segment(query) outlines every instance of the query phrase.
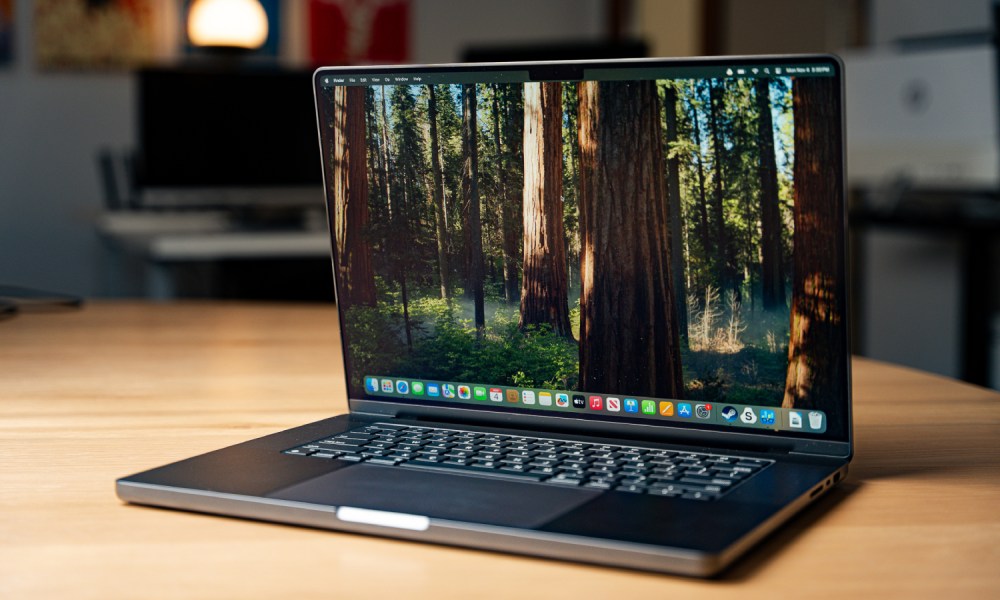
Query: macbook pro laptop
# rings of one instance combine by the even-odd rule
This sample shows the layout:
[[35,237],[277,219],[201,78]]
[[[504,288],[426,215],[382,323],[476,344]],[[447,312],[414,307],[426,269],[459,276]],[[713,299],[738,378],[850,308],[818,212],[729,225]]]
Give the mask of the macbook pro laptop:
[[842,66],[834,56],[779,57],[321,68],[314,84],[349,413],[119,479],[117,495],[127,502],[637,569],[705,576],[717,573],[844,477],[852,454],[845,251]]

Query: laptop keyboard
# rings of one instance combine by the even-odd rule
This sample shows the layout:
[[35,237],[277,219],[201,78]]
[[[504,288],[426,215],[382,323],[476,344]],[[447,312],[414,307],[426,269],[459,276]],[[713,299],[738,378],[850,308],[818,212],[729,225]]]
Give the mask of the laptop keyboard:
[[715,500],[770,465],[773,461],[753,458],[575,441],[386,423],[376,423],[357,429],[348,431],[284,451],[285,454],[315,458],[476,475],[562,486],[581,487],[702,500]]

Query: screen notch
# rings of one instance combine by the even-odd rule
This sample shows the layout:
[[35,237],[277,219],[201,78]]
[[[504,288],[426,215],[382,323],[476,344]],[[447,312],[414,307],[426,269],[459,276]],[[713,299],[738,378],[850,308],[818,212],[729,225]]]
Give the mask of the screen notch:
[[563,82],[572,81],[579,81],[583,79],[583,66],[578,64],[545,64],[541,65],[534,65],[529,67],[529,79],[532,81],[559,81]]

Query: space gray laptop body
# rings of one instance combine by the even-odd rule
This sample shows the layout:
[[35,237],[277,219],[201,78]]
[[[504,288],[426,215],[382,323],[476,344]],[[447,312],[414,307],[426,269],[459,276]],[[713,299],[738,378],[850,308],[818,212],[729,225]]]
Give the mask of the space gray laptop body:
[[852,453],[845,250],[842,66],[830,55],[704,59],[321,68],[314,83],[350,412],[117,480],[118,496],[128,502],[567,560],[700,576],[714,575],[845,476]]

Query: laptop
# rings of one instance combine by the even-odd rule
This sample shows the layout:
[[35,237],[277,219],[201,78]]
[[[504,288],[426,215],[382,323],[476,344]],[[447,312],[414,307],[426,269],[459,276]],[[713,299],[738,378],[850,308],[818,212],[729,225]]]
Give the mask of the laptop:
[[842,66],[832,55],[322,68],[313,75],[349,413],[122,478],[116,492],[126,502],[633,569],[712,577],[844,478],[852,455],[845,249]]

